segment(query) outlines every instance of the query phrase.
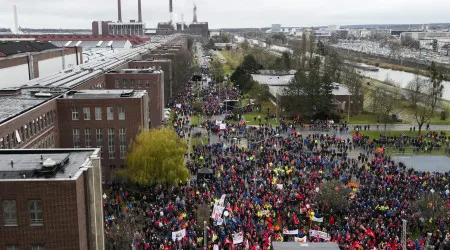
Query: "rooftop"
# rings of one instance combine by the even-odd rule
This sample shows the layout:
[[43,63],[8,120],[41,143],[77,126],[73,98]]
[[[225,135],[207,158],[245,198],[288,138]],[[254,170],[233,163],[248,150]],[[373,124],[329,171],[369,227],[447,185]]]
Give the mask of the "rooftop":
[[[10,95],[0,95],[0,124],[1,124],[53,98],[57,97],[57,93],[61,94],[103,74],[126,64],[127,61],[134,59],[143,54],[155,49],[163,44],[176,38],[177,34],[170,36],[156,36],[152,37],[152,43],[148,43],[131,49],[123,50],[119,52],[106,54],[101,56],[90,59],[89,62],[70,68],[60,71],[48,76],[36,78],[25,82],[9,82],[1,83],[6,87],[20,87],[21,89],[18,94]],[[36,92],[44,92],[45,95],[35,96]],[[52,92],[49,96],[47,92]]]
[[76,180],[81,172],[83,166],[87,166],[90,157],[98,154],[98,149],[42,149],[38,150],[34,149],[24,149],[20,150],[0,150],[0,181],[9,180],[28,180],[69,179]]
[[90,48],[113,48],[117,49],[124,48],[128,44],[126,43],[131,44],[128,40],[81,40],[73,39],[75,40],[68,39],[70,40],[64,40],[50,41],[50,44],[51,43],[58,47],[75,47],[75,46],[89,49]]
[[146,69],[124,69],[108,72],[111,74],[160,74],[161,72],[161,71],[153,69],[154,68],[148,68]]
[[68,93],[65,97],[65,98],[70,99],[101,99],[124,98],[140,98],[145,95],[146,91],[144,90],[121,89],[117,89],[113,90],[90,90],[72,91]]
[[59,48],[54,45],[48,42],[44,41],[45,42],[35,41],[1,41],[0,44],[0,57],[10,56],[12,55],[29,52],[38,52],[51,49],[54,49]]

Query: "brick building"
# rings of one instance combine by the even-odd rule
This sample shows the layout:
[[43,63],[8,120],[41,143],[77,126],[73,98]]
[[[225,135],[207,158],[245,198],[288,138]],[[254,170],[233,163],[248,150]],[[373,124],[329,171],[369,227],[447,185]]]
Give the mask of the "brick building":
[[[65,100],[73,91],[98,90],[114,92],[115,91],[130,91],[135,88],[138,93],[146,90],[148,95],[147,110],[150,110],[151,126],[159,126],[163,116],[164,84],[165,72],[146,70],[140,73],[124,73],[123,69],[129,68],[129,62],[140,61],[154,49],[178,37],[172,37],[160,37],[153,42],[135,48],[99,58],[69,70],[57,72],[47,77],[41,77],[27,81],[25,85],[12,88],[0,89],[0,149],[31,149],[73,147],[73,129],[77,128],[71,120],[71,110],[66,102],[82,102],[74,99]],[[131,140],[135,132],[130,133],[128,119],[136,128],[145,119],[140,117],[150,113],[143,111],[138,117],[135,112],[139,109],[125,107],[126,125],[114,119],[113,123],[118,123],[120,127],[109,127],[111,122],[105,118],[100,121],[89,121],[93,143],[95,134],[94,129],[99,128],[105,129],[115,128],[115,143],[116,155],[120,157],[119,128],[126,128],[127,140]],[[132,98],[118,97],[113,101],[105,100],[95,101],[97,106],[90,106],[91,118],[95,116],[95,108],[102,104],[102,115],[106,115],[107,102],[113,102],[115,108],[128,105]],[[109,166],[121,167],[124,161],[118,157],[114,160],[105,158],[107,151],[103,153],[104,160],[102,164],[105,170],[105,176],[104,181],[110,181],[112,176]],[[80,127],[80,147],[85,147],[85,127]],[[79,118],[83,115],[83,106],[77,103],[79,110]],[[107,146],[107,130],[104,134],[104,150]],[[117,78],[122,77],[118,88],[114,85]],[[123,79],[127,79],[127,87],[123,90]],[[114,109],[114,116],[118,118],[118,109]],[[143,87],[139,88],[138,82],[139,78]],[[133,79],[133,87],[128,79]],[[149,80],[149,88],[146,84],[145,80]],[[90,100],[85,103],[94,102],[94,100]],[[62,120],[61,116],[69,118]],[[165,67],[163,62],[161,68]]]
[[0,214],[0,249],[63,249],[72,250],[84,249],[91,250],[104,249],[104,226],[103,219],[101,170],[99,154],[99,149],[42,149],[38,150],[0,150],[0,199],[2,212]]
[[164,73],[164,104],[167,105],[169,101],[169,98],[172,96],[173,92],[173,78],[172,65],[172,61],[167,59],[163,59],[157,60],[150,59],[148,60],[140,60],[132,61],[128,63],[128,68],[137,69],[145,69],[152,68],[158,70],[162,70]]
[[149,99],[146,91],[142,90],[136,91],[132,89],[126,90],[116,89],[118,90],[90,90],[72,91],[57,99],[58,119],[60,138],[59,148],[100,148],[103,168],[103,175],[105,180],[115,179],[115,170],[124,166],[124,160],[127,153],[129,143],[143,129],[148,129],[148,107]]
[[111,71],[105,75],[106,83],[105,89],[134,89],[139,90],[141,89],[146,90],[149,94],[149,107],[150,127],[153,128],[161,125],[164,115],[164,71],[154,70],[149,68],[147,69],[124,69],[117,71]]

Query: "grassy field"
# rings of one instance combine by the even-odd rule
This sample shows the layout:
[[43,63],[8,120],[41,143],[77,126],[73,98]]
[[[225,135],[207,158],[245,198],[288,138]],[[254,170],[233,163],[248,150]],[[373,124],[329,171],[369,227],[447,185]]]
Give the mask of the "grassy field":
[[[369,131],[359,131],[359,133],[365,136],[369,136],[370,139],[378,138],[381,136],[379,135],[394,136],[399,136],[403,134],[404,134],[407,136],[419,136],[419,135],[418,131],[412,132],[408,131],[410,130],[400,131],[394,131],[388,130],[384,131],[382,125],[380,125],[380,130],[376,130],[376,127],[371,127],[371,130]],[[356,133],[356,131],[351,131],[351,133],[352,135]]]
[[[252,113],[247,113],[243,115],[248,126],[249,125],[259,125],[258,115],[259,116],[260,116],[262,125],[266,123],[265,117],[266,119],[266,114],[261,113],[257,112],[250,112]],[[272,125],[277,126],[279,125],[279,121],[271,119],[269,119],[269,121]],[[255,121],[254,117],[258,118]]]
[[198,115],[195,115],[191,117],[191,124],[194,125],[199,125],[199,119]]
[[220,53],[226,58],[227,62],[226,64],[228,65],[231,70],[236,69],[236,67],[240,65],[243,60],[244,56],[243,55],[240,51],[236,50],[232,51],[224,50],[218,52]]

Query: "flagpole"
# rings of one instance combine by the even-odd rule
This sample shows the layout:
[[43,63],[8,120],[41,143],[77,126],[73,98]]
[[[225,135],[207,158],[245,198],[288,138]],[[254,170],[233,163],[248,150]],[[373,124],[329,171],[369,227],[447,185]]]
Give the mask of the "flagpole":
[[205,250],[207,249],[207,223],[208,222],[204,221],[204,244]]

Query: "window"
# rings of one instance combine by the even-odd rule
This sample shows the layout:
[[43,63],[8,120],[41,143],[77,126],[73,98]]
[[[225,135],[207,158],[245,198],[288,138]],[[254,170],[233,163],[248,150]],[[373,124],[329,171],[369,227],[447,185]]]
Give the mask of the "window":
[[20,247],[17,245],[7,245],[7,246],[6,250],[20,250]]
[[78,108],[72,108],[72,120],[78,120],[79,119],[78,116]]
[[115,80],[115,88],[120,88],[119,81],[120,80]]
[[97,147],[101,149],[101,153],[103,153],[103,138],[102,129],[96,129],[96,141],[97,141],[96,143]]
[[92,144],[91,134],[91,130],[90,128],[86,128],[85,131],[85,147],[87,148],[91,148]]
[[107,120],[114,120],[114,108],[112,107],[107,107]]
[[4,225],[7,226],[17,226],[17,217],[16,204],[16,200],[4,200],[3,203],[3,211]]
[[146,88],[149,88],[150,86],[150,84],[149,80],[145,80]]
[[78,129],[74,128],[73,131],[73,147],[75,148],[79,148],[80,144],[80,129]]
[[134,81],[132,78],[130,81],[130,88],[134,89]]
[[90,107],[83,107],[84,120],[90,120]]
[[30,217],[30,224],[33,225],[43,225],[42,208],[42,201],[40,200],[30,200],[28,204],[29,211]]
[[45,250],[45,247],[42,245],[32,245],[32,250]]
[[127,80],[125,79],[123,79],[123,88],[127,88]]
[[127,151],[126,132],[126,130],[125,128],[121,128],[119,129],[119,133],[120,151],[120,158],[123,159],[124,159]]
[[2,138],[0,138],[0,149],[4,149],[5,148],[4,139]]
[[125,120],[125,109],[122,105],[121,107],[118,107],[118,116],[119,120]]
[[142,85],[141,80],[139,80],[137,81],[138,85],[138,88],[142,88]]
[[11,147],[11,144],[9,139],[9,135],[7,135],[6,138],[5,148],[8,149],[12,148]]
[[95,107],[95,120],[102,120],[102,108],[100,107]]
[[114,128],[109,128],[108,131],[108,155],[109,159],[115,159],[115,147],[114,132]]

